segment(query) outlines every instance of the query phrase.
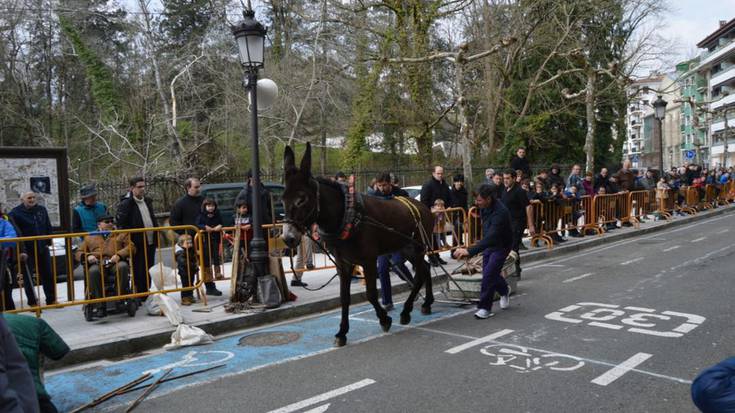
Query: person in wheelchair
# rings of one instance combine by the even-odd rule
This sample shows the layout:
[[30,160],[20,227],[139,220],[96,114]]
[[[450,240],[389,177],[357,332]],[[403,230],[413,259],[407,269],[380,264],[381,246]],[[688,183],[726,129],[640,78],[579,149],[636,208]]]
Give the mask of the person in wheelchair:
[[[98,231],[91,233],[85,237],[76,254],[76,259],[81,262],[85,270],[88,290],[88,299],[102,298],[104,287],[105,296],[127,294],[131,293],[130,282],[130,268],[128,260],[135,252],[135,247],[130,241],[130,237],[126,234],[114,234],[110,232],[115,229],[114,218],[106,213],[98,218]],[[85,305],[85,317],[89,322],[94,318],[105,317],[107,313],[107,303]],[[137,306],[136,301],[132,299],[125,302],[126,306],[134,306],[135,308],[127,308],[129,315],[134,316]]]

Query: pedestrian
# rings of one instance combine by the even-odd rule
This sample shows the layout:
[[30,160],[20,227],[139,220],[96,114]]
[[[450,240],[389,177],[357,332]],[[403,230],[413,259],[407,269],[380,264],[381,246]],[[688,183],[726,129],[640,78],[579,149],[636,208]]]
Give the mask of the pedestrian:
[[[115,230],[114,218],[109,215],[104,215],[98,218],[98,227],[93,233],[85,236],[75,255],[76,260],[80,262],[86,274],[86,284],[88,292],[87,299],[97,299],[105,296],[104,291],[109,278],[114,283],[118,283],[115,289],[115,293],[130,294],[129,260],[131,255],[135,256],[136,248],[130,243],[131,235],[127,234],[118,234],[114,235],[110,232]],[[101,318],[106,316],[106,303],[97,303],[95,304],[87,304],[89,319],[96,317]]]
[[484,184],[478,188],[475,203],[480,210],[483,233],[483,238],[469,249],[459,248],[454,252],[455,260],[483,253],[483,275],[481,284],[480,299],[474,316],[478,319],[486,319],[494,315],[491,311],[494,297],[496,290],[500,295],[500,309],[507,309],[510,304],[510,287],[502,276],[501,271],[507,257],[511,250],[513,242],[512,217],[507,209],[495,196],[497,190],[492,185]]
[[489,184],[492,183],[492,178],[495,174],[495,170],[492,168],[487,168],[485,171],[485,183]]
[[[28,256],[25,252],[25,242],[6,242],[0,244],[0,289],[4,298],[0,311],[7,311],[15,309],[15,304],[13,300],[13,289],[16,284],[21,284],[26,294],[28,306],[33,307],[38,306],[34,288],[34,280],[29,271],[26,262]],[[0,203],[0,238],[13,238],[22,236],[20,230],[9,215],[5,214]],[[21,274],[17,279],[13,274]]]
[[601,168],[600,172],[595,178],[594,187],[595,193],[599,193],[599,188],[604,186],[607,190],[607,188],[609,181],[609,172],[607,168]]
[[4,316],[9,328],[13,335],[23,356],[27,363],[35,385],[35,391],[41,413],[56,413],[57,409],[52,402],[51,398],[44,385],[44,362],[46,358],[57,361],[69,353],[70,349],[63,339],[41,318],[26,315],[12,314],[5,314]]
[[550,183],[548,173],[549,172],[545,169],[541,169],[535,180],[536,182],[540,182],[543,186],[544,191],[548,192],[550,188]]
[[515,182],[516,175],[514,170],[510,169],[503,172],[503,177],[505,188],[502,196],[501,201],[510,213],[511,217],[512,236],[513,236],[511,249],[517,253],[518,257],[515,262],[517,275],[520,279],[521,274],[520,257],[520,249],[527,249],[523,244],[522,240],[524,232],[528,227],[529,235],[535,235],[535,226],[532,219],[533,215],[533,208],[530,204],[527,193]]
[[519,147],[517,150],[516,155],[511,159],[510,164],[510,168],[514,170],[519,170],[523,171],[523,175],[529,177],[531,176],[531,171],[529,163],[526,157],[526,149],[523,147]]
[[566,183],[564,178],[560,174],[561,170],[559,164],[552,164],[549,175],[548,180],[550,186],[556,184],[560,189],[563,189]]
[[[272,209],[270,193],[263,184],[262,182],[259,183],[260,189],[260,209],[259,213],[260,217],[260,225],[272,224]],[[247,181],[245,186],[236,197],[235,204],[240,200],[244,200],[249,206],[249,211],[251,215],[255,213],[253,207],[255,200],[254,198],[252,170],[248,170],[247,175]],[[266,249],[268,243],[266,241]]]
[[619,187],[620,191],[632,191],[636,189],[635,183],[636,179],[636,175],[631,169],[631,161],[626,159],[623,163],[622,167],[614,176],[616,180]]
[[[400,252],[388,253],[377,258],[377,272],[380,283],[381,295],[381,303],[386,311],[391,311],[394,307],[392,297],[392,288],[390,278],[390,270],[392,266],[399,277],[412,284],[414,279],[405,264],[405,259]],[[391,184],[390,174],[386,173],[381,173],[376,179],[376,191],[371,195],[384,199],[392,199],[398,196],[408,197],[406,191]],[[441,198],[436,199],[441,201]]]
[[97,221],[99,217],[107,215],[108,211],[107,207],[104,203],[97,201],[97,190],[94,184],[83,186],[80,190],[80,195],[81,201],[73,208],[72,225],[72,232],[94,232],[97,228]]
[[[202,212],[202,204],[204,199],[201,195],[201,184],[199,179],[195,177],[186,178],[185,184],[186,194],[177,200],[173,205],[170,216],[170,222],[171,226],[179,226],[184,225],[197,226],[197,218]],[[221,296],[222,292],[216,288],[211,265],[207,265],[208,261],[202,268],[202,279],[204,283],[206,294],[212,296]],[[191,230],[178,229],[174,231],[180,235],[185,233],[193,237],[196,233]]]
[[[52,235],[52,228],[49,216],[45,207],[37,204],[37,195],[33,192],[25,192],[21,198],[21,204],[12,209],[9,214],[24,237]],[[34,241],[25,241],[24,245],[25,251],[28,256],[25,262],[30,273],[36,280],[40,279],[46,299],[46,305],[56,305],[56,288],[49,250],[50,238]]]
[[[135,248],[135,252],[132,257],[132,276],[135,293],[145,293],[149,291],[150,281],[149,268],[154,265],[159,234],[153,229],[159,226],[154,211],[152,200],[145,196],[146,190],[146,180],[139,176],[129,179],[129,191],[120,201],[117,208],[117,216],[116,220],[118,228],[125,229],[144,229],[144,231],[135,232],[130,235],[131,241]],[[148,296],[143,296],[140,301],[145,301]]]
[[33,378],[30,371],[28,363],[21,352],[15,338],[11,332],[4,317],[0,314],[0,408],[2,412],[23,413],[36,413],[40,411]]
[[644,176],[640,181],[640,185],[644,190],[648,190],[655,189],[656,187],[656,181],[654,175],[653,170],[647,169]]
[[534,189],[530,194],[530,200],[537,200],[542,202],[546,200],[548,194],[544,187],[543,183],[540,181],[536,181],[534,185]]
[[694,403],[703,413],[730,413],[735,411],[735,357],[730,357],[713,366],[706,369],[695,378],[691,386],[691,396]]
[[[177,245],[175,254],[178,274],[180,279],[182,288],[188,288],[195,284],[199,269],[197,255],[194,246],[193,240],[191,235],[185,233],[180,235],[177,240]],[[192,305],[195,301],[193,294],[193,290],[181,291],[181,304],[184,306]]]
[[[451,208],[462,208],[463,214],[466,214],[468,207],[468,193],[464,185],[464,175],[458,174],[453,177],[453,185],[451,189],[450,196],[451,200],[450,205]],[[453,221],[452,246],[455,247],[462,243],[462,234],[464,234],[464,221],[461,214],[452,214]]]
[[587,171],[584,178],[581,183],[582,191],[581,195],[586,195],[593,196],[595,195],[594,186],[594,175],[592,171]]
[[[298,250],[296,258],[296,270],[305,270],[309,271],[315,268],[313,263],[315,242],[312,239],[314,235],[316,224],[310,230],[309,234],[304,234],[298,247]],[[303,275],[303,271],[298,279],[293,277],[291,284],[293,286],[308,286],[308,284],[302,281]]]
[[570,187],[575,186],[579,188],[583,179],[581,172],[581,166],[578,164],[574,164],[572,167],[571,172],[566,182],[566,188],[568,191]]
[[340,172],[337,172],[334,178],[335,181],[339,183],[347,185],[347,178],[345,174],[343,172],[339,171]]
[[[430,209],[434,206],[436,199],[442,199],[446,205],[451,201],[451,194],[450,189],[444,179],[444,171],[443,167],[438,165],[433,168],[432,176],[427,182],[422,185],[420,196],[421,202]],[[448,264],[436,253],[429,254],[429,261],[432,266],[437,266],[441,264]]]
[[203,247],[204,267],[210,270],[214,267],[214,279],[219,280],[225,279],[222,270],[222,263],[220,253],[222,235],[223,221],[215,200],[211,198],[205,198],[201,206],[200,212],[196,219],[196,225],[199,229],[204,231],[203,238]]
[[434,204],[431,209],[431,211],[434,217],[434,224],[433,231],[434,243],[437,250],[442,249],[445,245],[444,239],[445,233],[445,229],[447,221],[445,204],[443,199],[439,198],[435,200]]

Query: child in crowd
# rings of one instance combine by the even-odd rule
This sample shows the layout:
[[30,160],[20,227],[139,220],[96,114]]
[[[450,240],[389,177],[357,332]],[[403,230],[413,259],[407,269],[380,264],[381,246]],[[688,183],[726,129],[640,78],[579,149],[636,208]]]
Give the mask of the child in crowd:
[[[197,255],[194,246],[192,236],[188,234],[183,234],[178,237],[176,252],[175,254],[176,258],[178,272],[181,282],[182,287],[190,287],[196,282],[196,278],[199,270]],[[181,305],[188,306],[194,303],[193,291],[181,291]]]
[[438,249],[442,248],[444,246],[445,228],[446,221],[445,205],[444,200],[439,198],[435,200],[433,207],[432,206],[431,211],[434,216],[434,229],[433,231],[435,248]]
[[210,275],[214,265],[214,273],[215,279],[220,280],[224,278],[221,265],[220,250],[221,232],[223,225],[223,221],[218,209],[216,201],[210,198],[206,198],[202,203],[201,210],[196,219],[196,225],[205,231],[203,240],[204,256],[204,271],[208,271]]
[[[235,212],[234,221],[235,229],[240,228],[240,252],[248,261],[250,256],[250,242],[253,237],[252,223],[249,205],[243,200],[239,200],[235,206],[236,211]],[[240,260],[241,264],[246,260]]]

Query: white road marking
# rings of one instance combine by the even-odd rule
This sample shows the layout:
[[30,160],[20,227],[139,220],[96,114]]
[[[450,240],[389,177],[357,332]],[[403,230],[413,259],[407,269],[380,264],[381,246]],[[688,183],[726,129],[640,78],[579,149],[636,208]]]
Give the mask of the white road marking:
[[706,237],[702,237],[689,241],[692,243],[700,242],[701,241],[706,239]]
[[642,260],[646,257],[639,257],[637,258],[622,262],[621,265],[629,265],[629,264],[637,262]]
[[729,231],[729,229],[724,229],[719,231],[718,230],[717,234],[721,234],[725,233]]
[[681,247],[680,245],[675,245],[673,246],[662,250],[662,252],[668,252],[677,249]]
[[[297,411],[312,405],[317,404],[330,399],[367,386],[376,383],[375,380],[369,379],[365,379],[358,382],[333,390],[310,398],[299,402],[288,405],[279,409],[273,410],[267,413],[289,413]],[[325,409],[320,411],[323,412]]]
[[505,329],[500,331],[481,338],[476,339],[467,343],[451,348],[445,351],[445,353],[452,354],[456,354],[460,352],[476,346],[482,344],[486,343],[491,342],[498,338],[513,332],[514,331],[509,329]]
[[634,368],[642,363],[653,355],[646,353],[638,353],[608,371],[591,381],[593,383],[602,386],[606,386],[630,371],[635,371]]
[[696,222],[679,227],[673,228],[668,230],[664,230],[660,233],[653,235],[641,237],[635,237],[631,239],[618,241],[603,247],[597,248],[591,248],[590,251],[572,254],[567,257],[556,259],[552,259],[547,263],[538,264],[524,269],[524,271],[528,271],[557,263],[573,260],[577,260],[581,257],[594,254],[598,254],[602,251],[614,248],[643,240],[649,240],[657,237],[661,235],[683,231],[692,228],[724,219],[731,218],[732,214],[728,213],[721,216],[709,219],[703,222]]
[[567,283],[575,281],[581,279],[585,278],[594,274],[595,273],[587,273],[579,276],[570,278],[561,282],[566,283]]
[[327,411],[330,406],[330,402],[326,404],[309,410],[302,413],[322,413],[326,411]]

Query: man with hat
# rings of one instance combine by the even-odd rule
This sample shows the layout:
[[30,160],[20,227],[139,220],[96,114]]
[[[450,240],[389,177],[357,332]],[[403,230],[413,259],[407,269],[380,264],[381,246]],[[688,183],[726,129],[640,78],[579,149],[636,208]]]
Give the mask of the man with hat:
[[72,227],[72,232],[94,232],[97,228],[97,222],[98,218],[107,214],[107,206],[103,203],[97,201],[97,193],[95,184],[84,185],[80,190],[81,201],[73,208]]
[[[89,299],[101,298],[106,275],[114,274],[116,285],[115,291],[123,294],[130,293],[129,265],[127,261],[130,256],[135,253],[135,245],[131,243],[129,234],[114,234],[110,233],[115,229],[114,219],[111,215],[106,214],[97,218],[97,231],[85,237],[76,254],[76,258],[86,270],[89,293]],[[96,312],[97,317],[103,317],[105,313],[103,304],[101,309]]]

